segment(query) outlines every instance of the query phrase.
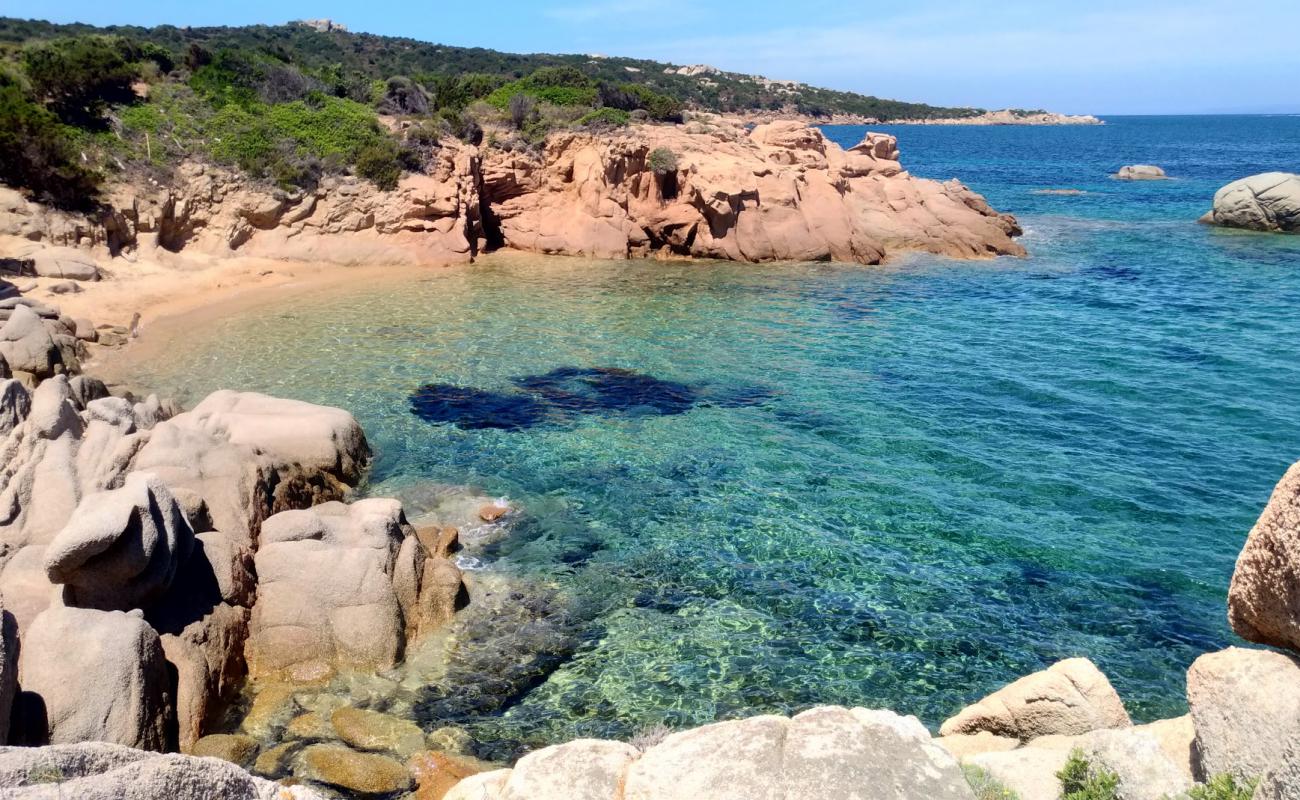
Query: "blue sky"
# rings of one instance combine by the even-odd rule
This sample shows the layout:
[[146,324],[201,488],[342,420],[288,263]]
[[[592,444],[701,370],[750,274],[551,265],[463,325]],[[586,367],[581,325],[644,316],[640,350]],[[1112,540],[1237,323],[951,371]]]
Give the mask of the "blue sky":
[[202,3],[150,0],[119,3],[61,0],[40,4],[0,0],[0,14],[94,23],[197,25],[271,23],[306,17],[330,17],[356,30],[519,52],[581,52],[653,58],[682,64],[699,63],[900,99],[950,105],[1036,107],[1078,113],[1300,112],[1300,0],[1260,0],[1232,3],[1221,0],[1006,0],[1002,2],[859,2],[750,0],[743,2],[684,0],[590,0],[402,3],[323,0],[272,3],[241,0]]

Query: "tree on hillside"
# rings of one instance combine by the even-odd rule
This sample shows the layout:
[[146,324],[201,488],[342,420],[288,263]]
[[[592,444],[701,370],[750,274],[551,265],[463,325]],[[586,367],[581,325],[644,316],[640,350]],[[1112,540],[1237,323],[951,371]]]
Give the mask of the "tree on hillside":
[[139,47],[118,36],[84,36],[67,39],[60,39],[28,46],[22,53],[22,64],[35,95],[66,123],[88,127],[102,124],[103,114],[108,105],[129,103],[136,99],[131,85],[139,75],[139,61],[142,55]]

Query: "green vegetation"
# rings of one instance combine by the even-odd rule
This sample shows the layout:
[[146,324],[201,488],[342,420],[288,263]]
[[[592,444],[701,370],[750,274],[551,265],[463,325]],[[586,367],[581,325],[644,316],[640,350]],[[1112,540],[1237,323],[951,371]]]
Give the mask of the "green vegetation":
[[647,160],[647,166],[657,175],[664,175],[675,173],[678,168],[678,155],[670,149],[665,147],[658,147],[650,153]]
[[1081,750],[1076,749],[1071,752],[1067,761],[1057,776],[1062,785],[1062,800],[1118,800],[1119,775],[1101,767],[1090,764]]
[[612,128],[638,121],[681,122],[687,110],[742,112],[798,109],[805,112],[862,114],[881,118],[966,116],[979,110],[934,108],[714,71],[689,76],[668,65],[644,60],[572,55],[518,55],[338,31],[321,32],[303,25],[198,28],[65,25],[0,18],[0,143],[6,154],[0,178],[54,204],[85,207],[94,205],[98,185],[107,174],[141,171],[160,180],[184,158],[229,165],[286,188],[312,186],[325,174],[353,173],[386,188],[395,186],[404,170],[426,169],[440,143],[455,138],[481,145],[485,126],[497,128],[489,143],[535,147],[557,127]]
[[974,793],[975,800],[1021,800],[1018,794],[993,777],[985,770],[977,766],[965,763],[962,767],[965,778]]
[[1188,794],[1189,800],[1250,800],[1254,794],[1258,781],[1239,782],[1235,777],[1229,774],[1222,774],[1213,777],[1206,784],[1194,787]]
[[613,108],[604,107],[590,112],[581,117],[577,123],[580,127],[593,128],[612,128],[623,127],[629,124],[631,118],[629,112]]

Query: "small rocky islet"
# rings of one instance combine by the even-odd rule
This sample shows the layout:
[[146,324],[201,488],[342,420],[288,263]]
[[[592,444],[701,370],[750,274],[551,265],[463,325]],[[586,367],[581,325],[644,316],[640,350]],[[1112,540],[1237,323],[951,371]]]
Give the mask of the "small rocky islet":
[[[1255,797],[1276,800],[1300,795],[1300,464],[1283,478],[1241,553],[1228,598],[1228,617],[1238,636],[1273,649],[1235,647],[1202,656],[1187,672],[1188,716],[1136,726],[1106,676],[1087,659],[1072,658],[1025,677],[957,712],[934,735],[915,718],[884,710],[822,706],[790,716],[758,716],[624,742],[581,740],[539,749],[509,765],[482,760],[464,732],[452,725],[426,730],[398,689],[440,667],[420,660],[459,634],[469,614],[482,626],[510,610],[531,622],[548,616],[545,603],[461,570],[456,553],[509,532],[528,512],[464,491],[459,514],[413,522],[397,499],[355,499],[372,455],[364,431],[346,411],[252,393],[216,392],[188,410],[152,395],[142,399],[84,373],[82,365],[131,341],[136,324],[97,326],[30,297],[39,290],[62,295],[121,269],[118,256],[161,250],[361,263],[455,263],[491,247],[594,257],[724,258],[737,261],[822,260],[874,264],[909,249],[967,258],[1022,254],[1018,223],[960,184],[916,179],[903,171],[894,137],[874,133],[846,151],[803,122],[777,121],[753,127],[720,118],[696,129],[646,126],[609,134],[558,134],[540,152],[506,153],[450,142],[428,174],[409,176],[392,192],[337,177],[311,193],[254,187],[222,169],[191,163],[175,187],[115,186],[106,210],[93,218],[55,211],[5,189],[0,233],[29,243],[12,258],[40,282],[0,286],[0,447],[5,452],[0,518],[0,735],[0,785],[16,797],[445,798],[452,800],[686,800],[861,796],[864,785],[892,798],[974,798],[970,775],[989,776],[1025,800],[1057,800],[1065,766],[1075,753],[1118,776],[1125,799],[1175,797],[1219,776],[1260,783]],[[762,403],[767,389],[717,399],[707,389],[613,368],[574,367],[519,378],[507,393],[430,383],[410,397],[416,416],[464,426],[564,424],[579,415],[674,414],[708,402]],[[1273,172],[1238,181],[1219,192],[1205,221],[1227,227],[1295,233],[1300,222],[1300,177]],[[499,705],[538,676],[522,668],[500,677]],[[1135,165],[1115,176],[1126,181],[1164,178],[1160,168]],[[676,153],[675,169],[656,169],[649,156],[660,149]],[[426,704],[474,703],[452,691],[422,698]]]

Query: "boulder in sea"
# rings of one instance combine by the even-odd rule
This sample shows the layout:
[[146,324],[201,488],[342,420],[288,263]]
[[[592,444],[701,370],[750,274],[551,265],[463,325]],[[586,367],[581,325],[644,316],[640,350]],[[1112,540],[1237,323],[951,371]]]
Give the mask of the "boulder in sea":
[[1167,176],[1165,172],[1160,166],[1140,164],[1123,166],[1113,177],[1118,180],[1137,181],[1166,180]]
[[1300,652],[1300,461],[1288,470],[1276,487],[1268,503],[1249,535],[1237,561],[1228,595],[1228,618],[1235,632],[1246,640]]
[[258,743],[249,736],[234,734],[214,734],[199,738],[189,750],[190,754],[199,757],[217,758],[247,768],[258,755]]
[[1233,647],[1199,657],[1187,672],[1187,694],[1196,733],[1194,753],[1197,778],[1206,779],[1229,772],[1239,779],[1256,780],[1281,762],[1290,740],[1300,732],[1300,659],[1282,653]]
[[1266,232],[1300,233],[1300,174],[1277,172],[1268,172],[1233,181],[1216,192],[1212,210],[1201,218],[1201,223]]
[[964,709],[943,723],[940,735],[969,734],[984,731],[1025,741],[1048,735],[1074,735],[1100,729],[1129,727],[1132,723],[1119,697],[1105,676],[1087,659],[1075,658],[1059,662],[1047,669],[1022,678]]
[[55,607],[45,610],[23,631],[19,668],[20,693],[14,720],[27,742],[65,744],[89,741],[109,742],[157,752],[168,748],[167,670],[159,636],[138,613]]
[[339,738],[347,744],[358,749],[370,751],[387,751],[408,757],[424,749],[425,739],[423,731],[414,723],[379,712],[348,707],[336,709],[330,718],[330,723]]

